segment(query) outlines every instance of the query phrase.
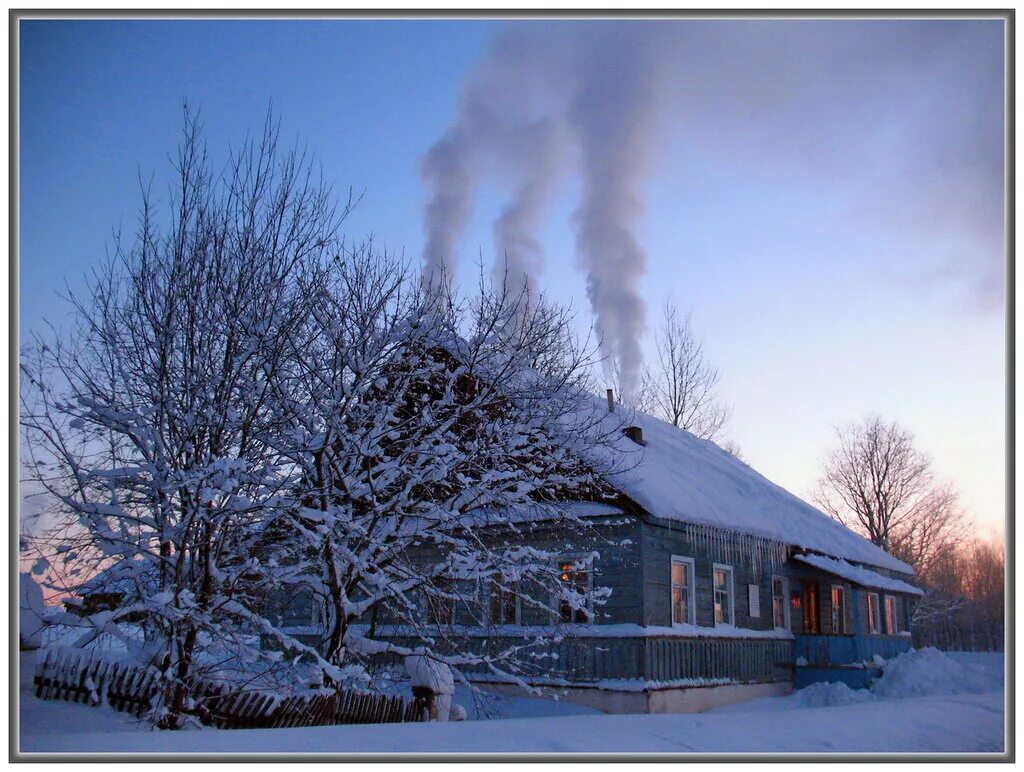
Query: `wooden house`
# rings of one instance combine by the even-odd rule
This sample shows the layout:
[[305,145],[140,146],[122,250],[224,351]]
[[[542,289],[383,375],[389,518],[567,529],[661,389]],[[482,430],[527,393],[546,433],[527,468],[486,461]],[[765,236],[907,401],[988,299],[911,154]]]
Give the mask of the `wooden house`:
[[[560,554],[561,579],[582,588],[608,588],[611,592],[585,614],[563,605],[556,620],[520,604],[514,592],[484,589],[481,599],[489,625],[462,624],[456,609],[424,610],[450,629],[447,638],[468,649],[499,648],[557,626],[558,636],[529,654],[534,665],[527,680],[558,689],[563,698],[613,712],[697,711],[736,700],[781,694],[819,680],[841,680],[854,687],[866,686],[878,673],[878,661],[909,649],[913,603],[922,592],[911,583],[912,568],[770,481],[720,447],[651,417],[637,413],[622,436],[623,451],[635,454],[636,464],[612,483],[620,495],[611,501],[534,505],[519,513],[525,541]],[[282,624],[315,634],[317,613],[306,599],[293,599],[282,610]],[[593,525],[584,536],[565,534],[551,516],[551,507],[570,507]],[[497,690],[513,687],[490,672],[473,675]],[[379,628],[375,634],[403,638],[403,630]]]

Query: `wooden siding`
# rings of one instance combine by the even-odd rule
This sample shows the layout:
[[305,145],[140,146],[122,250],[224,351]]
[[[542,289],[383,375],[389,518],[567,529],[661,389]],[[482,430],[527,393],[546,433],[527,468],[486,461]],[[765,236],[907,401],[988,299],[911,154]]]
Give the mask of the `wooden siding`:
[[[771,608],[771,574],[784,575],[779,567],[764,565],[758,573],[750,560],[739,561],[693,542],[682,530],[672,527],[668,521],[656,522],[644,521],[642,525],[642,540],[643,624],[649,626],[668,626],[672,625],[670,571],[672,555],[694,559],[696,623],[700,626],[714,627],[713,565],[717,563],[731,566],[733,573],[733,594],[734,622],[736,626],[754,630],[767,630],[773,627]],[[760,615],[756,617],[751,616],[748,589],[751,584],[758,586]]]

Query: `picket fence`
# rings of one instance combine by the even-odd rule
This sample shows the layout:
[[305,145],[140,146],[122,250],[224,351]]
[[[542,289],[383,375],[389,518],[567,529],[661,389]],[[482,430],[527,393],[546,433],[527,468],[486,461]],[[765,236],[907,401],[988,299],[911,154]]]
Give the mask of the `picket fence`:
[[[221,729],[302,727],[347,724],[415,722],[427,720],[428,708],[423,700],[408,700],[398,695],[382,695],[352,690],[335,690],[328,693],[314,692],[284,697],[255,690],[230,692],[223,684],[200,682],[191,685],[187,713],[196,717],[201,723]],[[38,666],[34,681],[35,697],[98,705],[105,703],[114,709],[140,717],[157,708],[162,697],[161,675],[157,669],[108,659],[83,650],[54,648],[48,649],[44,659]]]

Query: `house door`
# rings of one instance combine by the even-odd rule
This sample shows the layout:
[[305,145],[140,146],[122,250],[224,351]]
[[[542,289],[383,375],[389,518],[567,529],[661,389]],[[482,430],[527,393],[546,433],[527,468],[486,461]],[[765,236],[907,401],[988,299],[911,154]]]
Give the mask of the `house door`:
[[819,610],[819,590],[817,582],[809,581],[804,581],[803,586],[804,633],[815,635],[820,633]]

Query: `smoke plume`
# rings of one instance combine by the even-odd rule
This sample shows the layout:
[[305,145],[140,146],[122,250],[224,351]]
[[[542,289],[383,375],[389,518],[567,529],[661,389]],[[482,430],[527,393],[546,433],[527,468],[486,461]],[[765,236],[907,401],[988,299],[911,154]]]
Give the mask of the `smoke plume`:
[[[962,274],[990,304],[1001,302],[1003,253],[1003,29],[998,21],[681,21],[513,23],[504,25],[465,85],[458,118],[424,157],[422,172],[430,194],[425,216],[424,272],[452,271],[479,181],[493,177],[507,183],[508,201],[494,223],[495,267],[514,281],[536,286],[545,261],[538,234],[559,185],[570,174],[580,181],[580,200],[573,219],[577,251],[600,341],[618,369],[627,398],[642,364],[645,305],[640,289],[648,258],[638,233],[644,212],[646,181],[674,135],[737,168],[770,167],[844,188],[855,221],[909,236],[944,237],[951,254],[929,256],[950,275]],[[686,259],[715,259],[709,255],[686,255],[685,243],[679,248]]]

